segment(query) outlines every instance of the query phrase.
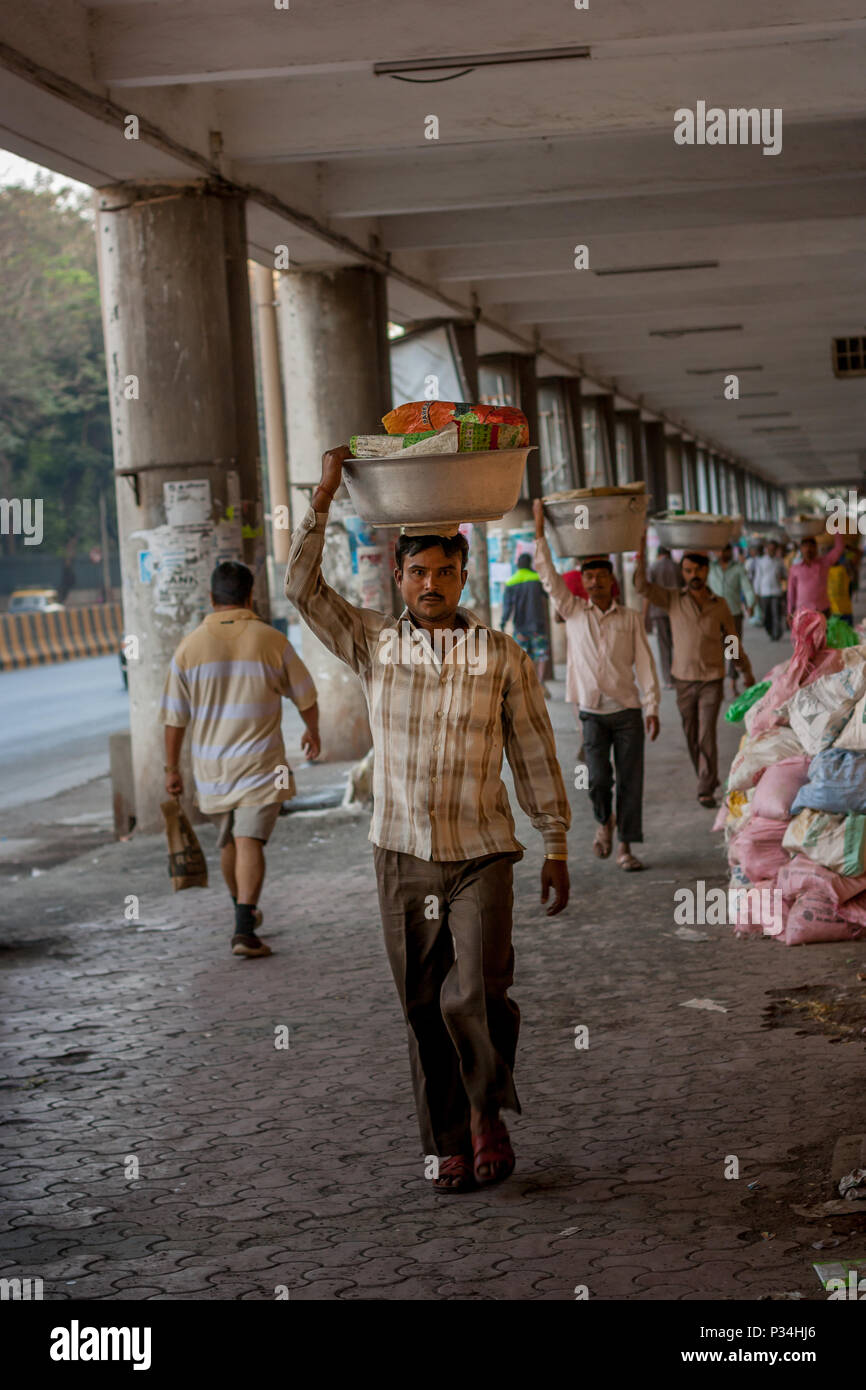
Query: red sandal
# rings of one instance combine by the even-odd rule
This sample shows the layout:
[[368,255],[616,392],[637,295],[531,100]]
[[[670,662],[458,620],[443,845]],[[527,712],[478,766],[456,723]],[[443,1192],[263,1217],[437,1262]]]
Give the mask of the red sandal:
[[[478,1135],[473,1136],[474,1172],[476,1181],[482,1185],[488,1185],[505,1180],[514,1171],[515,1157],[506,1127],[502,1120],[497,1120],[488,1128]],[[480,1175],[479,1168],[485,1166],[493,1168],[493,1175],[485,1177]]]
[[[439,1160],[437,1177],[432,1180],[432,1186],[437,1193],[447,1195],[463,1193],[475,1189],[476,1183],[470,1158],[465,1154],[444,1157]],[[457,1181],[441,1182],[442,1178],[457,1179]]]

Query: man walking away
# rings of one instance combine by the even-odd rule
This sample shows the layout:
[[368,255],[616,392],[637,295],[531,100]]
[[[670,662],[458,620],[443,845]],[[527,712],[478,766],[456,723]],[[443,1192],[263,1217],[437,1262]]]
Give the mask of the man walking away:
[[[718,558],[711,561],[709,575],[709,586],[714,593],[726,600],[733,617],[737,636],[741,644],[743,629],[743,600],[749,616],[754,612],[755,593],[744,565],[734,558],[733,547],[729,542],[721,551]],[[732,699],[737,695],[737,674],[733,659],[728,659],[727,674],[730,679]]]
[[501,626],[504,631],[509,620],[513,622],[513,638],[535,664],[538,679],[546,696],[545,682],[550,653],[547,632],[547,611],[545,594],[539,577],[532,567],[532,557],[526,553],[518,556],[513,573],[506,582],[504,591]]
[[753,581],[755,592],[762,608],[765,629],[772,641],[778,641],[784,632],[784,587],[787,581],[787,573],[778,544],[774,541],[769,541],[765,549],[761,547],[761,554],[756,557]]
[[707,808],[716,806],[714,794],[718,784],[717,721],[722,700],[726,658],[725,639],[730,639],[736,667],[743,672],[748,686],[753,683],[751,668],[738,636],[726,601],[714,594],[707,585],[709,557],[697,551],[685,554],[682,561],[683,588],[678,592],[650,583],[645,574],[645,540],[644,536],[634,575],[635,589],[669,611],[673,638],[672,672],[676,686],[678,706],[690,756],[698,778],[698,802]]
[[[644,617],[649,620],[657,640],[662,681],[666,689],[673,689],[671,677],[672,643],[670,619],[667,609],[647,601],[644,606]],[[680,567],[672,558],[670,550],[666,547],[658,546],[657,557],[650,569],[649,575],[650,581],[665,588],[678,589],[681,583]]]
[[800,543],[800,562],[792,564],[789,573],[787,596],[788,624],[792,622],[794,614],[801,609],[815,610],[822,613],[826,618],[830,616],[830,602],[827,587],[827,578],[830,570],[843,554],[845,546],[845,537],[840,532],[830,548],[819,556],[816,538],[806,537]]
[[161,716],[165,727],[165,787],[169,797],[181,796],[185,787],[178,767],[186,726],[191,726],[193,772],[198,807],[218,822],[222,873],[235,905],[231,952],[247,958],[271,955],[270,949],[255,933],[263,918],[257,906],[265,874],[264,850],[284,801],[294,795],[293,777],[287,765],[281,730],[282,696],[296,704],[306,727],[301,742],[308,760],[320,754],[316,689],[308,670],[284,636],[252,612],[253,573],[241,563],[226,561],[216,566],[211,577],[212,613],[177,647],[166,679]]
[[543,695],[529,656],[506,634],[485,626],[458,602],[466,581],[467,542],[460,534],[399,536],[394,579],[406,606],[398,618],[352,605],[323,581],[321,564],[328,510],[350,451],[343,447],[324,454],[321,482],[291,541],[285,591],[319,640],[359,676],[368,706],[374,750],[374,813],[370,830],[387,953],[406,1021],[416,1106],[424,1154],[440,1156],[433,1190],[446,1196],[509,1177],[515,1158],[500,1110],[520,1110],[513,1079],[520,1011],[509,995],[515,959],[511,943],[513,863],[522,857],[501,772],[503,752],[511,765],[518,800],[545,842],[540,900],[555,896],[547,915],[561,912],[568,900],[566,836],[571,816]]
[[[636,676],[642,692],[647,731],[651,740],[657,738],[659,690],[655,667],[640,613],[618,604],[612,596],[613,566],[607,557],[591,557],[583,560],[582,573],[587,599],[576,598],[557,572],[544,534],[544,515],[541,500],[533,502],[536,530],[536,562],[541,579],[566,625],[567,653],[566,701],[572,703],[583,733],[591,802],[598,827],[592,848],[599,859],[610,856],[614,825],[618,829],[619,847],[617,862],[620,868],[632,872],[645,867],[631,852],[632,843],[642,843],[642,810],[644,755],[644,730]],[[613,815],[612,799],[614,783],[611,754],[616,775],[616,811]]]

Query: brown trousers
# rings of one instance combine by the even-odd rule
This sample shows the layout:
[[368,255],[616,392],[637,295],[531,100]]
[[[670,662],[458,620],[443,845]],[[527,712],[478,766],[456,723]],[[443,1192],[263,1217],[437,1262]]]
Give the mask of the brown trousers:
[[719,711],[723,696],[723,678],[707,681],[689,681],[675,678],[677,703],[692,763],[698,776],[698,796],[711,796],[719,785],[718,770],[717,728]]
[[471,1151],[470,1107],[521,1110],[512,1078],[520,1020],[518,1005],[506,994],[513,980],[514,956],[511,941],[513,894],[513,864],[523,856],[519,851],[460,861],[426,861],[411,855],[373,846],[386,949],[407,1024],[410,1062],[418,1118],[424,1154],[444,1156]]

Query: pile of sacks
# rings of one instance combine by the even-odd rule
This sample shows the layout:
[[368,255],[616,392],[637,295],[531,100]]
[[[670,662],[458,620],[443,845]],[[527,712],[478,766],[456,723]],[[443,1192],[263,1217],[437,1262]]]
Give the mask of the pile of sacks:
[[765,933],[788,945],[853,939],[866,930],[866,646],[827,649],[825,619],[816,612],[800,611],[793,624],[794,655],[769,673],[770,688],[745,716],[746,732],[730,770],[725,801],[713,828],[724,829],[730,867],[729,918],[737,933]]

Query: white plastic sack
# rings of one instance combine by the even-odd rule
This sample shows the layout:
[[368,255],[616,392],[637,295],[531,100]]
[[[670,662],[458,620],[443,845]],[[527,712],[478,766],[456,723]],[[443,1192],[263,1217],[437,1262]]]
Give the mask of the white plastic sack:
[[857,814],[837,815],[805,809],[788,824],[781,845],[793,854],[801,853],[834,872],[846,876],[858,876],[866,872],[866,816]]
[[770,729],[755,737],[746,739],[732,763],[727,785],[729,791],[744,791],[753,786],[764,768],[788,758],[803,756],[804,750],[796,733],[792,728],[781,726]]
[[786,712],[791,728],[796,732],[804,749],[812,756],[831,745],[846,725],[855,706],[866,693],[866,663],[862,649],[855,647],[843,651],[843,666],[839,671],[822,677],[797,691],[786,704]]
[[866,695],[864,695],[855,706],[847,722],[835,741],[835,747],[849,751],[866,751]]

